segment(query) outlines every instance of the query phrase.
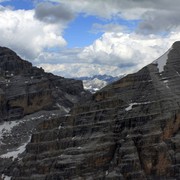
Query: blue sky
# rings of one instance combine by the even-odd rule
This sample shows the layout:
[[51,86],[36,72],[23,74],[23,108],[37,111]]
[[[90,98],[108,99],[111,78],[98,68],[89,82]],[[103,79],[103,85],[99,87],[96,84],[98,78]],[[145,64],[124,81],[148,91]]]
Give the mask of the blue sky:
[[14,0],[10,1],[5,1],[1,3],[3,6],[11,6],[15,9],[26,9],[24,10],[32,9],[36,6],[35,5],[32,0]]
[[[139,20],[128,20],[120,18],[105,19],[105,18],[94,16],[88,15],[88,17],[85,13],[81,13],[76,15],[76,18],[68,23],[68,27],[65,30],[63,34],[64,38],[68,41],[67,47],[69,48],[78,47],[82,47],[87,46],[91,44],[98,38],[102,36],[103,32],[101,31],[93,30],[93,24],[97,23],[103,25],[111,23],[118,25],[126,26],[127,27],[129,31],[133,31],[137,27],[138,23]],[[4,6],[10,6],[14,8],[12,9],[18,10],[22,9],[23,10],[30,10],[35,8],[38,3],[38,1],[26,0],[12,0],[10,1],[6,1],[2,2],[3,7]],[[53,3],[56,4],[58,3]]]
[[94,23],[95,22],[101,23],[102,21],[94,16],[90,16],[86,17],[80,14],[81,15],[78,15],[74,21],[70,22],[67,28],[64,32],[64,37],[67,41],[68,42],[68,46],[69,48],[78,47],[83,47],[92,44],[94,40],[95,40],[101,36],[102,34],[102,32],[94,33],[92,31],[92,26]]
[[30,61],[35,65],[43,67],[47,71],[49,71],[65,77],[84,76],[90,76],[98,74],[120,75],[134,72],[151,62],[170,48],[171,44],[175,41],[179,40],[180,36],[179,30],[180,18],[180,13],[178,7],[180,3],[178,0],[171,2],[160,0],[157,2],[151,1],[135,0],[67,0],[0,0],[0,45],[9,47],[18,53],[22,57]]

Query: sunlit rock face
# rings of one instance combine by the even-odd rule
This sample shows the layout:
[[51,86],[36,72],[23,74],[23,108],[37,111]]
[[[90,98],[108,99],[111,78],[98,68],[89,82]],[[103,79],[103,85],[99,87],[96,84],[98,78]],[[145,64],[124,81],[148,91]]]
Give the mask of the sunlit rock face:
[[48,110],[57,109],[61,109],[67,111],[72,107],[74,103],[77,103],[80,98],[86,94],[83,88],[82,82],[77,80],[70,79],[66,79],[49,73],[45,73],[42,68],[33,67],[31,63],[21,59],[16,53],[9,49],[4,47],[0,47],[0,122],[4,120],[9,120],[21,118],[25,115],[33,113],[43,109]]
[[131,74],[107,86],[93,95],[89,100],[74,107],[69,116],[47,120],[46,118],[39,126],[37,131],[32,137],[30,142],[26,147],[26,154],[24,157],[9,175],[16,180],[32,180],[36,179],[43,180],[68,179],[111,179],[115,180],[124,179],[178,179],[180,176],[179,168],[180,158],[180,134],[179,130],[180,124],[180,42],[176,42],[168,52],[164,56],[145,67],[135,74]]

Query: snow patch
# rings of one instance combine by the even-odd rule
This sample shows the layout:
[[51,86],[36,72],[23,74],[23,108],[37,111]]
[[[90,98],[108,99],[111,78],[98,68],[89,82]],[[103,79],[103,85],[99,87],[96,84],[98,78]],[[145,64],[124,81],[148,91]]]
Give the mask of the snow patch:
[[129,106],[124,110],[128,111],[132,110],[133,105],[138,105],[138,103],[130,103]]
[[136,105],[143,105],[151,103],[152,102],[146,102],[138,103],[134,102],[136,103],[130,103],[128,107],[124,109],[126,110],[124,111],[128,111],[132,110],[133,106]]
[[17,126],[20,122],[21,121],[8,121],[10,122],[5,122],[2,124],[0,124],[0,143],[1,145],[1,140],[4,135],[6,134],[10,134],[13,127]]
[[168,59],[168,55],[172,48],[170,49],[164,54],[156,60],[152,62],[154,63],[152,64],[157,64],[159,71],[160,72],[164,71],[164,67],[166,64]]
[[162,82],[167,83],[169,82],[169,80],[165,80]]
[[167,80],[165,80],[163,81],[168,89],[169,89],[168,82],[170,81]]
[[6,174],[2,174],[1,178],[3,179],[1,180],[11,180],[11,177],[9,176],[4,175]]
[[83,80],[84,89],[94,92],[98,91],[99,90],[108,84],[106,83],[108,82],[101,80],[100,80],[96,78],[92,79],[94,80]]
[[26,146],[30,141],[31,137],[29,137],[28,141],[14,151],[11,151],[7,153],[0,156],[2,158],[11,158],[12,156],[13,160],[17,158],[18,158],[19,154],[21,154],[26,150]]
[[71,108],[66,108],[63,106],[62,106],[58,103],[56,103],[57,107],[59,107],[59,109],[65,111],[63,112],[69,113],[70,109]]

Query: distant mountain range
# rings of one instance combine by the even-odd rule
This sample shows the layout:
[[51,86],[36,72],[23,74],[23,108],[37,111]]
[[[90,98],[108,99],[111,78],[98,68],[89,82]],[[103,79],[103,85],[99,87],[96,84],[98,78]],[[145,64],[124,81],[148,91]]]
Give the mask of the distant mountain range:
[[113,77],[113,76],[108,75],[104,74],[105,75],[95,75],[91,77],[83,77],[77,78],[75,79],[82,80],[83,82],[84,87],[87,91],[88,90],[93,93],[101,89],[107,85],[122,78],[123,76],[124,78],[124,75],[118,76]]

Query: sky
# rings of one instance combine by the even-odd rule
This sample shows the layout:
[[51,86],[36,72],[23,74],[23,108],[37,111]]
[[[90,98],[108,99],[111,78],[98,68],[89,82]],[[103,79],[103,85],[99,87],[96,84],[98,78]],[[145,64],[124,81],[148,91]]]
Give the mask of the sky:
[[146,65],[152,62],[167,51],[172,45],[176,41],[180,40],[180,0],[175,0],[171,1],[167,0],[0,0],[0,46],[6,46],[13,50],[21,57],[31,62],[35,66],[41,67],[47,71],[65,77],[74,77],[91,76],[99,74],[104,74],[116,76],[132,73],[137,71]]

